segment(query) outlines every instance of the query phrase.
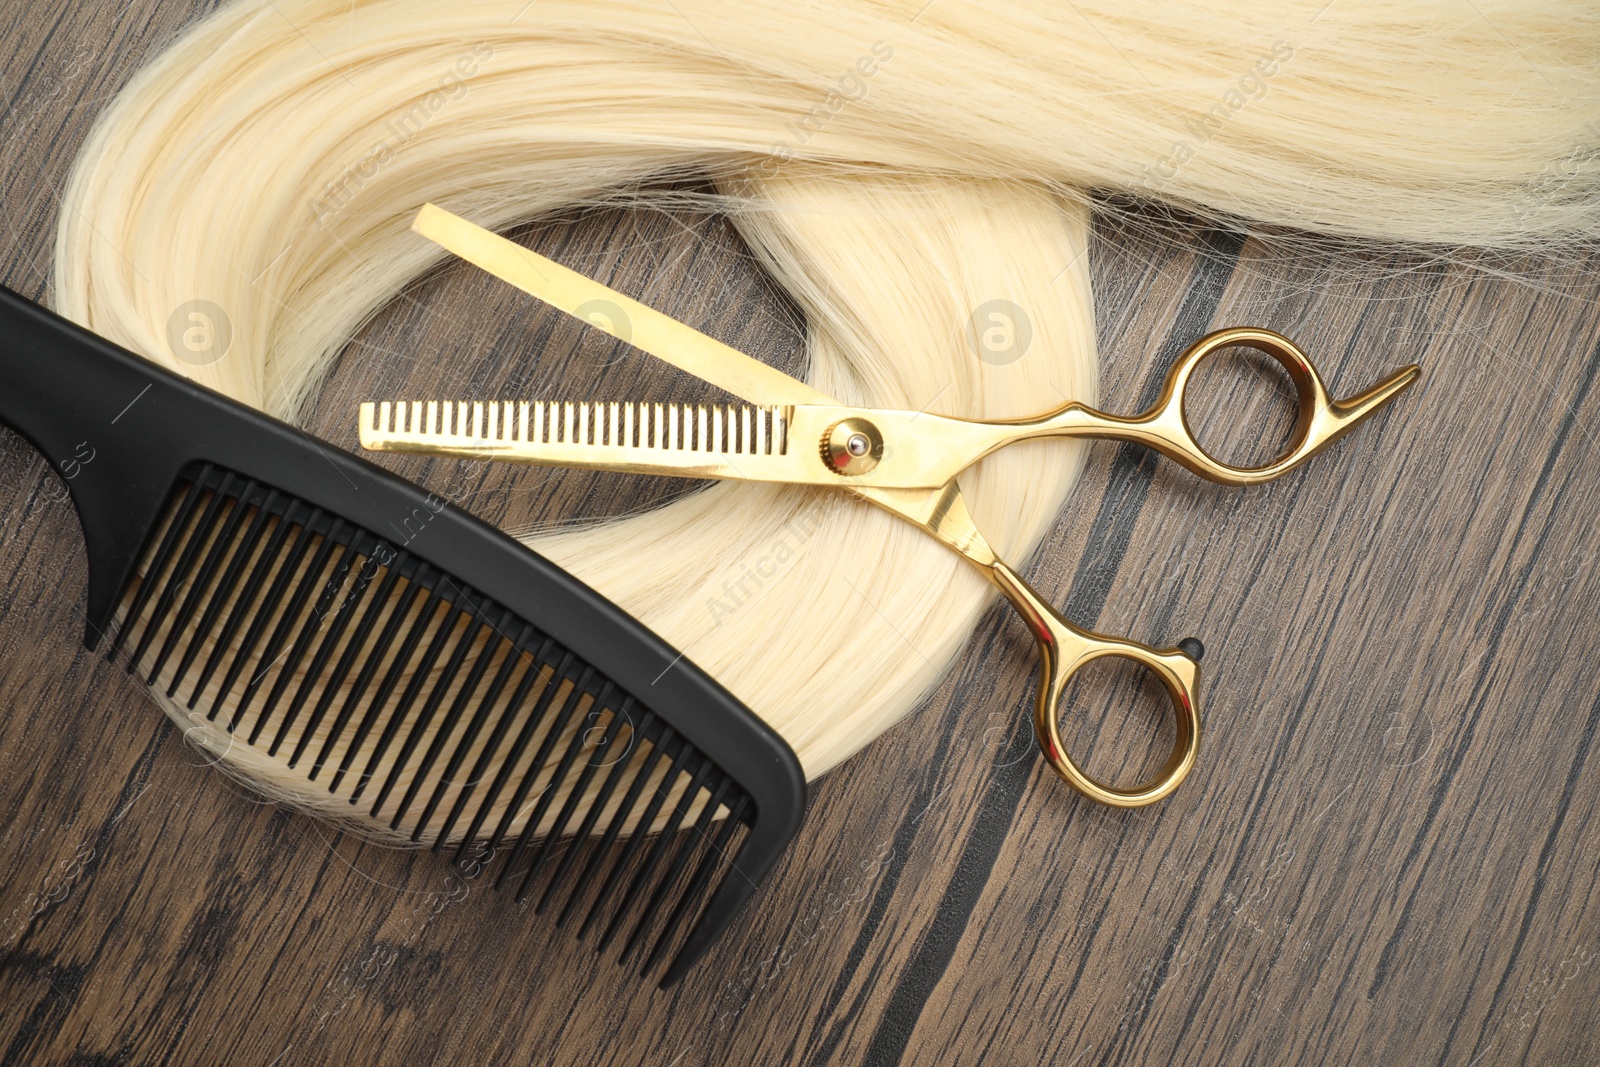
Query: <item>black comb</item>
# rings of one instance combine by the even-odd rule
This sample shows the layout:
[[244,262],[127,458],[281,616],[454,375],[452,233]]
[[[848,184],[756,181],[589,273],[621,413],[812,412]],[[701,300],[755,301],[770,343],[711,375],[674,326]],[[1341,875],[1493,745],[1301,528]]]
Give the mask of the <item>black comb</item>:
[[570,575],[492,527],[370,463],[153,365],[0,286],[0,417],[63,471],[84,531],[89,568],[85,644],[92,649],[117,624],[110,648],[153,687],[401,837],[483,863],[504,854],[495,878],[542,911],[566,891],[557,917],[648,973],[678,944],[659,982],[670,986],[711,947],[796,833],[805,804],[805,778],[792,748],[721,686],[643,625]]

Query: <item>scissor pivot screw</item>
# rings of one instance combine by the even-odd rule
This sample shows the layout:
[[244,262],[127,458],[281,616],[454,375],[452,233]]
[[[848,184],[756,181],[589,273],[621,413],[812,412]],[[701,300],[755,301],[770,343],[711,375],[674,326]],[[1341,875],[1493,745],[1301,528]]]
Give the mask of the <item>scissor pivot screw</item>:
[[875,425],[863,418],[848,418],[833,425],[824,436],[821,445],[821,455],[826,465],[836,473],[846,476],[861,475],[872,471],[882,459],[884,449],[882,436]]

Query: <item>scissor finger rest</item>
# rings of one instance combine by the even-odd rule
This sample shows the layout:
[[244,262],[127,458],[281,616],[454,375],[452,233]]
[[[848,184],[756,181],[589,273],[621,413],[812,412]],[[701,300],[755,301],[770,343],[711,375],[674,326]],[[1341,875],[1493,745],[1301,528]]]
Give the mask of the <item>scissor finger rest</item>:
[[[1343,402],[1333,401],[1308,356],[1290,339],[1266,329],[1243,327],[1212,332],[1186,350],[1169,373],[1156,404],[1143,415],[1127,418],[1086,410],[1100,422],[1097,435],[1137,442],[1159,451],[1203,477],[1226,485],[1251,485],[1275,479],[1326,448],[1417,380],[1421,372],[1415,364],[1404,367],[1366,392]],[[1249,347],[1273,357],[1289,374],[1297,390],[1298,416],[1288,448],[1272,462],[1256,467],[1237,467],[1218,460],[1205,451],[1194,436],[1184,411],[1185,396],[1193,371],[1208,356],[1231,345]]]
[[[1145,806],[1167,797],[1183,782],[1195,763],[1200,737],[1198,697],[1200,645],[1191,639],[1183,643],[1189,647],[1158,651],[1133,641],[1101,636],[1075,627],[1052,609],[1013,571],[1002,562],[992,568],[992,579],[1029,624],[1038,642],[1041,657],[1040,680],[1035,709],[1035,729],[1040,748],[1053,770],[1079,792],[1092,799],[1111,806],[1129,808]],[[1163,683],[1174,710],[1176,733],[1174,748],[1165,766],[1154,778],[1124,790],[1092,777],[1073,760],[1061,739],[1058,720],[1063,693],[1074,672],[1091,661],[1108,657],[1126,658],[1152,670]]]

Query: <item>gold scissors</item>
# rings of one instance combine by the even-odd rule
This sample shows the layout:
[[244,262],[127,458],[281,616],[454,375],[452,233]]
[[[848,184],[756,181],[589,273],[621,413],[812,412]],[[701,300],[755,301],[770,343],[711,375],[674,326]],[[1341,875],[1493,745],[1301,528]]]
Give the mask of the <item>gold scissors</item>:
[[[413,221],[414,231],[526,293],[738,397],[750,406],[516,402],[385,402],[360,405],[360,443],[369,450],[447,455],[589,469],[835,487],[847,490],[922,529],[966,558],[1002,593],[1030,626],[1042,661],[1034,718],[1038,742],[1051,767],[1080,793],[1108,805],[1139,808],[1172,794],[1194,765],[1200,734],[1198,699],[1200,643],[1190,638],[1166,650],[1081,629],[1062,617],[994,552],[971,518],[956,477],[979,459],[1012,443],[1044,437],[1092,437],[1134,442],[1153,448],[1203,477],[1228,485],[1251,485],[1277,478],[1323,450],[1419,378],[1421,369],[1411,364],[1350,401],[1333,402],[1310,360],[1291,340],[1265,329],[1237,328],[1213,332],[1188,349],[1173,367],[1153,408],[1132,418],[1109,415],[1077,402],[1040,417],[1014,421],[971,420],[898,410],[845,406],[794,378],[549,259],[430,204]],[[1176,717],[1175,747],[1164,768],[1150,780],[1126,790],[1097,779],[1080,768],[1063,746],[1058,723],[1063,691],[1078,668],[1101,657],[1124,657],[1153,671],[1169,693]],[[1215,460],[1194,440],[1183,411],[1184,392],[1195,367],[1211,352],[1234,345],[1252,347],[1278,360],[1296,384],[1299,412],[1288,451],[1263,467],[1239,468]]]

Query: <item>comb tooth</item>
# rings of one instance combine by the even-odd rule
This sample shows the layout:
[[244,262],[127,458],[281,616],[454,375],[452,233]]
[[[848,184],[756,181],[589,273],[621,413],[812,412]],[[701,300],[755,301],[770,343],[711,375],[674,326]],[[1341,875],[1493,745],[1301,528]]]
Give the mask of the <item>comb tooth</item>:
[[654,966],[680,924],[704,893],[717,864],[718,859],[725,856],[733,835],[741,824],[749,806],[749,796],[739,790],[739,798],[702,855],[700,863],[678,900],[642,969],[642,973],[648,973]]
[[[425,432],[430,435],[438,435],[440,426],[439,421],[439,403],[431,400],[426,403],[426,417]],[[414,405],[413,410],[414,421],[416,416],[416,408]]]
[[696,449],[701,452],[706,452],[709,448],[707,417],[707,408],[703,405],[698,405],[694,412],[696,428]]
[[[255,549],[254,537],[259,533],[261,512],[258,508],[244,537],[238,538],[238,531],[246,512],[251,510],[248,500],[261,487],[252,479],[238,496],[228,519],[212,550],[213,555],[230,552],[228,565],[217,581],[199,622],[185,634],[186,647],[167,691],[169,699],[174,696],[182,680],[187,674],[228,599],[228,593],[234,586],[239,571]],[[196,586],[209,582],[220,558],[207,560],[201,571],[204,577]],[[188,702],[192,708],[195,693]]]
[[[412,676],[389,717],[350,798],[352,804],[357,803],[377,772],[383,758],[441,654],[455,632],[464,614],[457,605],[441,596],[437,598],[446,605],[422,659],[412,666]],[[463,600],[471,594],[470,587],[461,587],[457,596]],[[436,680],[436,684],[447,685],[447,680],[442,677]],[[405,665],[397,662],[395,666],[403,669]]]
[[[521,622],[515,636],[507,639],[509,648],[487,689],[478,701],[473,715],[451,755],[428,802],[419,818],[421,826],[429,823],[460,768],[488,720],[523,654],[523,645],[533,632],[532,626]],[[457,803],[435,839],[432,850],[437,853],[443,847],[466,796],[471,791],[473,778],[463,784]],[[482,754],[492,756],[495,744],[492,737]],[[519,621],[508,611],[505,617],[512,622]]]
[[756,439],[755,454],[760,455],[770,454],[771,436],[767,411],[759,411],[756,420]]
[[[653,786],[652,793],[641,816],[597,893],[593,904],[578,932],[577,939],[582,940],[607,901],[613,889],[648,836],[662,805],[683,769],[684,760],[692,756],[694,750],[686,740],[680,740],[675,755],[668,755],[664,745],[665,771],[660,785]],[[598,947],[602,951],[614,926],[613,921]],[[627,812],[619,812],[619,816],[624,822]],[[651,766],[651,779],[656,767]],[[616,824],[620,829],[621,821]]]
[[[356,550],[353,543],[345,544],[343,539],[354,531],[344,520],[335,520],[306,575],[306,586],[317,585],[321,590],[311,602],[309,610],[297,617],[295,636],[248,739],[253,746],[283,699],[293,690],[295,694],[286,714],[292,720],[314,681],[310,672],[300,672],[300,665],[319,633],[323,633],[323,622],[333,602],[343,588]],[[324,578],[323,568],[330,558],[334,562]]]
[[[542,726],[546,726],[546,742],[538,746],[542,753],[549,748],[550,737],[557,733],[557,724],[549,715],[550,705],[568,680],[566,674],[573,664],[573,654],[563,651],[562,658],[554,668],[522,725],[508,753],[503,753],[499,770],[467,828],[467,837],[474,839],[483,828],[483,823],[519,765],[525,752]],[[490,852],[497,848],[521,801],[513,799],[507,806],[488,841]],[[513,793],[526,795],[526,789],[545,767],[540,757],[534,757]],[[524,676],[522,685],[517,685],[517,697],[525,696],[530,681],[534,681],[533,664]],[[507,875],[502,869],[494,883],[497,887]],[[538,664],[538,675],[544,674],[544,664]],[[568,707],[568,702],[562,701],[562,707]],[[516,707],[523,705],[519,698]]]
[[[324,671],[330,658],[338,646],[351,619],[359,610],[370,587],[371,574],[365,574],[356,543],[353,537],[343,553],[326,588],[327,606],[317,616],[321,638],[268,751],[269,756],[275,756],[297,720],[305,703],[320,683],[327,682]],[[347,592],[345,584],[347,575],[353,575]],[[331,622],[323,626],[332,611]],[[325,706],[320,697],[317,706]],[[288,765],[292,767],[296,764],[292,758]]]
[[[533,839],[562,783],[566,782],[573,762],[585,746],[586,731],[576,727],[562,759],[543,788],[536,807],[525,822],[523,831],[504,865],[503,872],[508,873]],[[565,818],[558,818],[542,842],[513,899],[518,902],[522,900],[547,854],[548,846],[557,839]],[[590,709],[603,706],[610,698],[615,688],[608,681],[591,700]],[[585,670],[583,677],[573,691],[573,710],[582,703],[584,693],[593,671]],[[570,809],[573,796],[569,793],[568,802],[563,809]]]
[[524,442],[529,441],[529,424],[530,404],[526,400],[518,403],[517,441]]
[[[273,667],[283,657],[284,646],[309,593],[309,584],[300,579],[301,565],[314,545],[323,543],[315,528],[326,513],[314,508],[300,527],[289,555],[278,572],[268,599],[254,621],[245,641],[252,649],[262,630],[273,618],[286,593],[289,599],[281,613],[277,613],[276,622],[262,650],[257,669],[246,683],[231,717],[228,729],[232,733],[244,719],[256,694]],[[247,665],[247,655],[235,658],[222,691],[227,692],[240,669]]]
[[[564,836],[597,771],[603,766],[612,766],[599,761],[604,756],[609,756],[624,724],[630,726],[630,738],[633,733],[631,715],[634,705],[633,697],[625,697],[612,712],[600,739],[592,750],[578,781],[573,786],[567,802],[541,847],[541,854],[533,860],[532,869],[536,869],[544,859],[543,852],[556,840]],[[536,914],[542,912],[580,850],[578,845],[586,839],[589,831],[609,797],[609,790],[603,788],[589,804],[580,826],[571,836],[573,846],[567,850],[535,907]]]
[[[265,571],[274,560],[277,546],[281,543],[281,521],[273,532],[259,555],[249,577],[226,618],[187,703],[188,708],[193,709],[232,643],[243,620],[247,617]],[[272,516],[280,494],[274,489],[267,493],[243,539],[244,545],[255,547]],[[224,576],[221,585],[228,589],[236,587],[244,565],[249,563],[251,552],[245,552],[238,557]]]
[[[534,757],[518,782],[493,834],[489,838],[489,848],[497,848],[509,831],[528,794],[549,764],[553,750],[585,695],[584,689],[593,677],[593,668],[585,667],[577,681],[570,680],[564,671],[553,675],[549,686],[541,696],[541,709],[533,718],[548,722],[545,734]],[[539,806],[540,814],[559,781],[552,774],[543,791]],[[510,872],[511,862],[521,851],[520,843],[496,879],[497,887]],[[570,669],[572,657],[568,652],[565,665]],[[564,690],[557,705],[555,698]]]
[[[222,497],[210,486],[208,501],[186,536],[184,546],[167,577],[150,619],[127,666],[128,672],[134,672],[153,640],[162,629],[162,624],[186,577],[191,571],[195,556],[206,541],[222,502]],[[154,674],[145,674],[145,678],[153,684]],[[223,481],[232,479],[231,473]],[[213,467],[205,473],[215,472]]]
[[[554,844],[564,836],[563,832],[574,815],[597,765],[590,759],[575,782],[567,782],[573,761],[587,746],[594,727],[586,729],[576,729],[564,758],[546,786],[538,807],[525,824],[524,831],[506,865],[508,871],[530,840],[562,783],[569,785],[567,798],[542,840],[514,897],[518,901],[523,899]],[[607,681],[592,699],[586,721],[604,712],[616,692],[613,683]],[[591,755],[605,745],[613,735],[621,715],[614,710],[598,744]]]
[[[398,783],[445,697],[459,675],[466,656],[490,627],[482,607],[468,602],[467,606],[456,604],[457,610],[466,619],[465,623],[452,625],[456,635],[446,666],[440,673],[410,728],[392,765],[370,809],[370,814],[375,818]],[[401,812],[397,811],[391,822],[391,829],[398,829]]]
[[119,651],[131,631],[138,623],[144,608],[160,579],[181,531],[186,527],[203,492],[201,481],[211,468],[206,466],[195,479],[187,483],[181,495],[169,510],[171,515],[160,543],[149,559],[142,579],[117,634],[111,643],[109,652]]
[[[651,789],[650,797],[627,839],[608,870],[578,931],[578,941],[582,941],[610,897],[611,893],[650,832],[667,794],[660,786],[651,784],[658,768],[662,769],[661,781],[670,787],[682,771],[683,759],[691,753],[690,743],[668,730],[667,737],[672,737],[676,750],[664,739],[658,752],[659,760],[654,759],[639,771],[643,780],[637,783]],[[629,798],[635,803],[620,809],[606,829],[605,841],[614,841],[614,836],[634,811],[644,794],[629,787]]]
[[[501,752],[501,744],[518,711],[555,650],[555,643],[548,636],[542,640],[538,651],[530,655],[524,648],[518,659],[526,659],[524,671],[512,696],[502,707],[495,725],[447,819],[440,835],[441,842],[464,812],[477,783],[483,780],[494,757]],[[508,764],[504,761],[488,796],[479,805],[454,857],[454,862],[459,863],[477,836],[504,778],[509,775]]]
[[[393,817],[392,827],[397,828],[422,787],[439,755],[454,733],[457,723],[479,688],[484,674],[503,643],[502,631],[512,620],[511,612],[501,608],[494,622],[489,621],[486,614],[480,612],[480,617],[489,630],[484,647],[475,660],[466,680],[462,685],[428,747]],[[427,820],[425,816],[416,823],[411,836],[413,842],[419,841],[425,831]]]
[[472,411],[470,437],[475,440],[482,439],[484,427],[483,423],[484,409],[482,402],[474,401],[471,406]]
[[[258,586],[264,586],[269,575],[276,573],[280,579],[267,588],[265,602],[251,612],[250,624],[232,659],[207,716],[214,721],[227,695],[231,692],[240,674],[248,664],[279,603],[291,584],[289,580],[312,539],[311,526],[322,513],[318,510],[313,510],[304,524],[296,524],[296,518],[303,505],[295,500],[286,510],[250,581]],[[230,734],[243,716],[243,703],[230,718],[228,729]],[[288,544],[288,558],[282,558],[282,545],[292,530],[295,539]]]
[[[395,635],[407,617],[422,588],[413,578],[393,607],[376,641],[368,643],[371,623],[365,619],[351,641],[350,649],[358,649],[362,658],[362,665],[344,700],[308,774],[310,780],[316,780],[376,673],[393,645]],[[392,598],[392,590],[401,575],[400,561],[396,560],[390,567],[369,611],[375,621]],[[323,697],[328,700],[336,686],[330,686]],[[341,663],[339,670],[341,680],[348,665]],[[300,745],[292,758],[297,761],[301,757]],[[314,728],[313,724],[303,737],[302,744]],[[417,576],[421,575],[423,568],[419,566]],[[313,723],[321,712],[313,715]]]
[[[555,843],[560,840],[583,798],[584,793],[598,766],[592,757],[609,743],[631,702],[630,698],[614,709],[600,740],[577,780],[571,784],[566,801],[542,841],[514,897],[518,902],[524,898]],[[505,864],[508,870],[543,818],[545,806],[557,791],[556,783],[565,781],[573,760],[585,747],[592,729],[576,731],[568,753],[541,798],[540,807],[529,819],[517,849]],[[608,682],[592,701],[590,716],[601,713],[613,695],[614,686]],[[553,880],[546,890],[545,900],[554,886]]]
[[681,425],[682,413],[679,405],[671,405],[668,410],[669,427],[668,436],[668,448],[673,449],[681,449],[683,440]]
[[[620,928],[640,892],[649,881],[650,877],[672,843],[679,839],[693,804],[712,768],[711,760],[702,756],[690,784],[673,805],[672,814],[662,832],[656,835],[654,847],[650,849],[643,864],[630,883],[629,887],[613,913],[611,920],[596,946],[597,951],[603,951]],[[664,797],[670,797],[676,782],[676,777],[664,781],[660,787]],[[625,945],[618,962],[626,962],[629,946]]]
[[[243,511],[230,492],[238,480],[231,472],[224,476],[213,497],[214,509],[208,508],[210,521],[197,528],[194,543],[197,549],[203,546],[204,553],[195,567],[189,589],[178,608],[147,677],[154,686],[169,657],[187,638],[190,619],[203,601],[218,567],[232,546],[232,535],[236,530]],[[167,694],[170,698],[176,690],[179,678],[175,677]]]
[[[534,911],[542,912],[582,851],[577,844],[588,841],[619,783],[627,777],[635,744],[646,740],[656,724],[655,714],[647,709],[638,723],[633,723],[630,713],[633,705],[631,696],[625,700],[613,720],[613,725],[626,724],[628,728],[627,742],[622,754],[612,759],[609,772],[589,805],[582,822],[572,836],[573,846],[563,856]],[[557,920],[557,926],[562,925],[576,898],[588,880],[588,872],[574,889]],[[601,745],[615,746],[619,730]],[[593,853],[586,872],[594,870]]]
[[[740,436],[740,453],[754,454],[752,432],[752,409],[748,407],[743,407],[740,412],[741,429]],[[759,409],[755,413],[755,417],[759,419]]]
[[[353,714],[362,701],[371,682],[392,648],[395,636],[408,618],[412,620],[413,631],[426,616],[412,616],[411,611],[424,587],[422,580],[428,567],[420,563],[389,616],[379,636],[363,659],[361,668],[350,688],[308,774],[309,780],[316,780]],[[380,688],[378,697],[370,704],[347,753],[347,760],[365,738],[372,724],[372,719],[387,698],[389,688]],[[403,663],[416,642],[412,638],[409,644],[403,647],[395,662]],[[380,611],[385,598],[382,589],[374,610]],[[337,774],[329,791],[336,792],[340,779]],[[399,567],[394,567],[390,574],[399,574]],[[408,630],[408,640],[414,636]]]
[[[677,833],[663,833],[658,849],[664,847],[669,836],[676,839],[676,849],[670,865],[657,883],[655,890],[641,912],[633,930],[622,950],[619,962],[631,958],[680,877],[698,842],[711,840],[708,833],[717,811],[723,804],[731,782],[726,776],[718,773],[713,776],[716,784],[693,826],[694,834],[682,834],[682,827],[699,796],[699,791],[688,797]],[[653,966],[655,955],[660,950],[662,939],[658,938],[655,948],[641,968],[641,977]]]
[[[498,416],[500,408],[499,404],[489,403],[487,407],[487,419],[484,432],[484,440],[495,440],[499,437],[498,426]],[[477,407],[481,409],[485,406],[480,403]]]
[[[332,672],[323,682],[321,693],[288,761],[288,767],[296,767],[357,659],[364,654],[368,659],[381,658],[386,646],[370,647],[367,640],[374,625],[390,601],[404,558],[402,554],[392,558],[387,566],[376,563],[376,555],[369,556],[363,561],[357,580],[359,588],[353,588],[340,613],[345,620],[354,615],[370,584],[372,575],[366,572],[367,565],[383,566],[383,576]],[[338,733],[344,724],[343,718],[336,720],[335,729],[324,742],[324,748],[336,742]],[[337,644],[337,637],[336,633],[325,639],[325,645]],[[312,677],[320,677],[320,670],[314,666]]]
[[[379,719],[402,675],[412,661],[417,645],[432,626],[443,602],[442,583],[439,573],[425,565],[420,565],[404,600],[404,612],[410,619],[406,634],[352,738],[329,785],[329,792],[335,794]],[[413,616],[409,607],[422,589],[428,590],[422,606]],[[431,660],[425,668],[420,663],[414,665],[419,669],[431,668]],[[324,755],[331,755],[331,749],[326,749]]]
[[611,402],[608,406],[608,444],[615,446],[623,444],[621,436],[621,405],[617,402]]
[[[591,850],[590,857],[557,919],[558,928],[562,926],[596,874],[630,813],[636,805],[646,783],[663,758],[668,758],[668,750],[677,737],[671,726],[664,726],[659,737],[654,736],[655,719],[652,713],[633,735],[633,740],[649,744],[649,751],[642,751],[635,766],[631,757],[620,762],[602,790],[609,794],[625,776],[629,783],[627,791],[610,818],[599,843]],[[584,925],[586,930],[602,897],[598,894]],[[608,876],[607,886],[614,876]]]
[[[264,651],[261,669],[247,685],[238,715],[239,719],[271,669],[280,659],[284,660],[248,738],[248,744],[255,745],[277,702],[292,678],[312,632],[305,614],[306,604],[313,588],[321,584],[323,571],[334,549],[336,537],[344,531],[344,521],[336,519],[321,539],[303,576],[297,578],[293,572],[284,573],[283,580],[294,583],[296,587],[288,605]],[[292,632],[295,638],[287,651],[283,647]]]

